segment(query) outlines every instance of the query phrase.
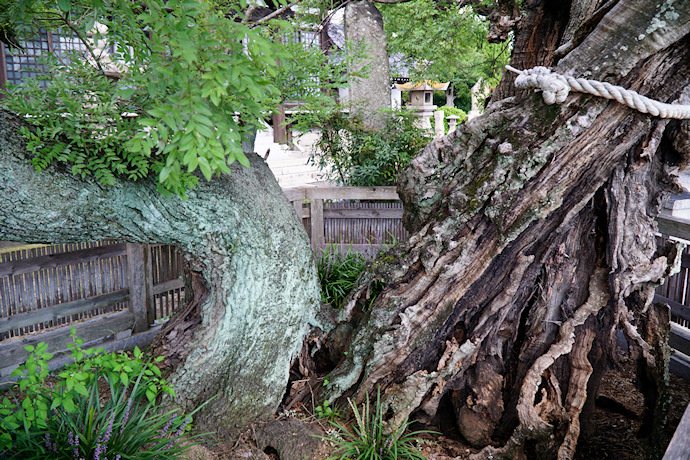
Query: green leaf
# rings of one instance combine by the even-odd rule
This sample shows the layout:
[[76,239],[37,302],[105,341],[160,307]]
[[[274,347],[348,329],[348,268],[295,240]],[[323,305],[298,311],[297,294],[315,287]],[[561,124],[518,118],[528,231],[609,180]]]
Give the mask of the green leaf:
[[69,12],[71,8],[71,0],[58,0],[58,5],[61,11],[62,10],[64,12]]
[[162,168],[160,173],[159,176],[159,181],[162,183],[166,182],[172,171],[171,167],[165,166],[167,167]]
[[62,403],[62,402],[61,398],[57,397],[52,401],[51,407],[50,405],[50,410],[53,410],[60,406]]
[[250,167],[250,163],[248,159],[241,150],[237,150],[239,151],[235,152],[235,156],[238,162],[242,165],[246,167]]
[[124,386],[128,386],[129,381],[129,377],[127,373],[126,372],[122,372],[120,375],[120,380]]
[[89,394],[84,384],[80,382],[81,383],[76,383],[74,386],[74,391],[84,396],[88,396]]
[[207,159],[203,157],[199,157],[198,160],[200,169],[207,181],[211,180],[213,174],[213,170],[211,168]]
[[63,400],[62,404],[65,409],[68,413],[74,413],[75,411],[75,406],[73,401],[71,398],[67,398]]

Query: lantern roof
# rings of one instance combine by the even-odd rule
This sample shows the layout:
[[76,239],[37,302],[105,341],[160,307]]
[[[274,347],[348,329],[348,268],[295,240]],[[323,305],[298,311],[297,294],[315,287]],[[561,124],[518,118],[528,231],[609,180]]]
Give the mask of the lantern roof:
[[404,91],[430,91],[434,90],[447,91],[450,82],[440,83],[427,80],[423,82],[414,82],[402,83],[400,84],[396,83],[395,85],[399,90]]

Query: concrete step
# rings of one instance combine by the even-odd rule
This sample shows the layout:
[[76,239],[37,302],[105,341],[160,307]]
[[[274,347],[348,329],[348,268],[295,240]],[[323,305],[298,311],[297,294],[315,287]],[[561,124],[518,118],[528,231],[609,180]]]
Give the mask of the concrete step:
[[312,166],[304,165],[273,166],[268,165],[270,170],[277,176],[281,175],[301,173],[319,173],[320,169]]
[[299,172],[295,173],[289,174],[276,175],[276,179],[281,187],[292,187],[304,185],[322,181],[320,177],[320,172]]

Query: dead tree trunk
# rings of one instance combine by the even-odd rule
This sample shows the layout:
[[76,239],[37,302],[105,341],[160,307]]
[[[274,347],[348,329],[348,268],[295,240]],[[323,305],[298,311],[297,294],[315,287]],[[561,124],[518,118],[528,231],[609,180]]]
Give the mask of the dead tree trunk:
[[[414,236],[379,260],[365,277],[340,316],[341,325],[334,330],[331,349],[344,342],[347,353],[333,363],[326,395],[330,399],[350,397],[360,400],[380,386],[394,426],[409,416],[431,423],[448,406],[463,437],[481,450],[476,458],[572,458],[585,416],[592,408],[599,382],[619,330],[623,331],[644,377],[640,379],[652,418],[663,399],[668,308],[651,304],[654,289],[679,263],[678,247],[656,249],[654,217],[669,192],[677,189],[673,177],[689,152],[688,122],[662,120],[601,98],[574,93],[562,104],[546,105],[539,93],[525,92],[493,103],[486,114],[425,148],[401,177],[399,191],[405,203],[405,224]],[[525,39],[544,20],[561,29],[554,31],[560,38],[567,27],[573,43],[558,62],[552,50],[523,49],[514,51],[520,62],[529,62],[524,53],[539,53],[540,61],[560,73],[613,83],[665,102],[690,101],[690,3],[619,1],[611,8],[555,21],[552,15],[562,16],[560,1],[528,2],[531,16],[521,22],[531,27],[517,31],[516,43],[532,43]],[[573,1],[570,12],[583,10],[598,2]]]

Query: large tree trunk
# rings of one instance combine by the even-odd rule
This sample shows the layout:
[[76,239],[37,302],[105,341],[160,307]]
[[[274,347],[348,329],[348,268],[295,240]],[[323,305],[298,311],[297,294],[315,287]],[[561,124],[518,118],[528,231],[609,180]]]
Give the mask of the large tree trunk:
[[174,244],[184,251],[193,276],[194,303],[200,323],[190,330],[189,324],[179,323],[170,335],[184,335],[186,341],[170,340],[166,349],[179,364],[171,379],[176,395],[176,402],[191,409],[213,396],[218,395],[207,407],[199,423],[214,428],[240,424],[272,415],[284,393],[292,358],[296,357],[320,299],[313,257],[306,233],[269,169],[258,156],[249,153],[251,168],[234,165],[232,174],[207,182],[201,179],[198,187],[189,191],[186,199],[161,196],[153,181],[121,182],[106,188],[88,178],[83,180],[55,168],[37,174],[31,165],[29,155],[16,132],[19,122],[6,113],[0,113],[0,240],[53,243],[116,239],[133,242]]
[[[405,204],[405,222],[413,237],[381,258],[366,275],[340,315],[341,324],[326,342],[332,369],[325,395],[330,399],[353,397],[359,402],[379,386],[393,426],[410,416],[432,423],[449,412],[463,437],[481,450],[477,458],[571,458],[593,402],[618,331],[622,330],[641,372],[639,382],[648,404],[648,421],[658,423],[663,400],[668,307],[651,305],[654,289],[679,263],[678,247],[656,249],[654,217],[669,192],[677,189],[673,176],[689,152],[688,122],[662,120],[604,99],[572,93],[563,104],[547,106],[539,93],[524,92],[493,103],[484,115],[425,148],[404,173],[398,188]],[[591,11],[596,2],[575,0],[562,11],[561,1],[529,1],[529,12],[516,36],[516,44],[536,43],[528,38],[546,21],[555,37],[566,36],[577,41],[559,62],[554,61],[555,38],[540,42],[552,49],[516,49],[516,60],[554,66],[556,72],[614,83],[665,102],[690,101],[690,3],[621,0],[603,13],[567,17],[570,12]]]

